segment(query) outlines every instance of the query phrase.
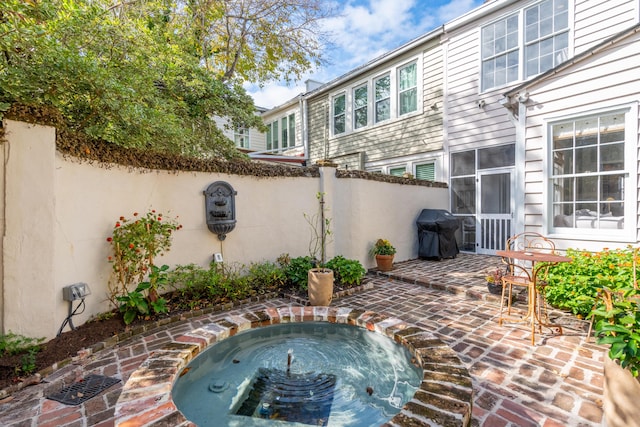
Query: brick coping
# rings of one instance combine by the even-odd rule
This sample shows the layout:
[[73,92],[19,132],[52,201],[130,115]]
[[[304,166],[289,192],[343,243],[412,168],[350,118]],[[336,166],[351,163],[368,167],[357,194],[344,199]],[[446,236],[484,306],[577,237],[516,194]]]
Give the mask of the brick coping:
[[115,413],[115,425],[123,427],[142,426],[195,426],[176,407],[171,397],[173,384],[182,371],[193,358],[209,346],[245,330],[283,323],[308,322],[322,322],[348,324],[387,336],[407,348],[423,371],[423,379],[412,399],[404,405],[401,411],[384,425],[403,427],[427,425],[432,426],[471,426],[473,391],[470,374],[453,350],[427,330],[399,319],[369,311],[346,308],[326,307],[291,307],[271,308],[239,315],[231,315],[185,334],[152,353],[128,379],[116,404]]

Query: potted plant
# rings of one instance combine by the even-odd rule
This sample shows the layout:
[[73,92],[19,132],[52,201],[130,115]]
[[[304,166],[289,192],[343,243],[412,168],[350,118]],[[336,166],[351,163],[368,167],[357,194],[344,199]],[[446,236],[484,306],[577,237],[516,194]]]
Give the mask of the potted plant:
[[319,210],[317,214],[313,215],[304,215],[311,228],[312,232],[309,249],[311,255],[313,259],[314,267],[308,271],[308,293],[310,304],[316,306],[328,306],[331,301],[333,293],[334,277],[334,271],[326,267],[326,246],[330,241],[332,232],[330,231],[331,219],[326,217],[324,195],[324,193],[320,192],[316,196],[319,202]]
[[389,271],[392,269],[393,265],[394,254],[396,253],[396,249],[388,240],[379,238],[376,242],[371,249],[371,253],[375,258],[378,270],[381,271]]
[[502,268],[496,267],[497,268],[489,270],[489,271],[485,277],[486,282],[489,293],[496,295],[501,295],[502,291],[502,278],[504,274],[504,270]]

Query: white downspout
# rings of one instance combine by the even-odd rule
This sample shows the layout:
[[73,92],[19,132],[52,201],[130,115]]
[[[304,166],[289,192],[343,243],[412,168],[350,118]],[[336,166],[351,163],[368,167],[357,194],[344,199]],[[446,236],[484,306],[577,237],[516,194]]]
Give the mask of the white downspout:
[[526,103],[528,99],[528,94],[516,96],[517,102],[517,115],[514,110],[515,105],[510,102],[511,98],[505,100],[507,105],[511,106],[511,108],[507,108],[508,116],[515,128],[515,145],[514,192],[512,196],[512,201],[513,205],[511,206],[513,223],[511,234],[519,233],[525,231],[525,181],[526,159],[526,148],[525,144],[526,132]]

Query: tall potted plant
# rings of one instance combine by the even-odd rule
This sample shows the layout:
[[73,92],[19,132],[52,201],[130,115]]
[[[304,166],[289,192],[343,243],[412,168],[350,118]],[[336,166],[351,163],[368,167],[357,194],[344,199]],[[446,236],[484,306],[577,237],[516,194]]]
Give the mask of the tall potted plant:
[[326,210],[324,198],[324,193],[319,192],[316,196],[319,202],[319,209],[317,214],[313,215],[304,215],[311,228],[312,233],[309,248],[310,254],[314,260],[315,267],[308,271],[308,293],[310,304],[316,306],[329,306],[333,295],[334,273],[331,269],[326,267],[326,246],[330,241],[332,233],[330,227],[331,223],[331,219],[326,217]]

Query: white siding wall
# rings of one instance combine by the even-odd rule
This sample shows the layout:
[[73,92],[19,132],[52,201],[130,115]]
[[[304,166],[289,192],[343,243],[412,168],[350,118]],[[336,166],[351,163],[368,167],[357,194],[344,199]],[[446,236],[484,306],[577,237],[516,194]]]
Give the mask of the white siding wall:
[[575,15],[574,54],[578,54],[587,50],[599,42],[630,27],[638,21],[639,13],[639,0],[575,0]]
[[[548,160],[548,143],[546,137],[546,121],[565,116],[584,115],[600,109],[610,109],[624,105],[637,105],[640,101],[640,33],[634,35],[601,53],[594,55],[528,89],[530,96],[527,106],[526,137],[525,212],[525,224],[528,228],[545,230],[550,213],[546,207],[549,203],[545,181],[546,172],[545,165]],[[561,247],[601,249],[603,245],[608,247],[623,246],[629,243],[636,243],[638,239],[638,231],[627,237],[627,242],[613,241],[603,243],[601,236],[598,241],[587,242],[581,239],[589,239],[588,235],[577,233],[574,240],[568,239],[561,242]],[[630,143],[636,144],[635,152],[640,151],[640,136]]]

